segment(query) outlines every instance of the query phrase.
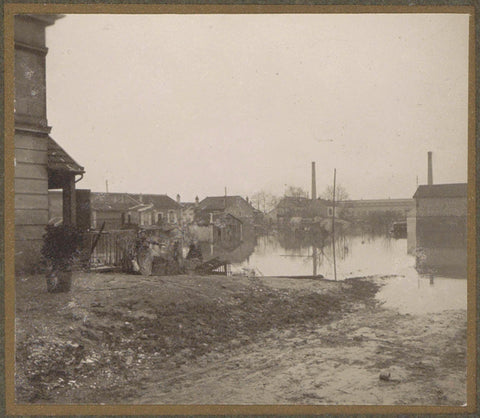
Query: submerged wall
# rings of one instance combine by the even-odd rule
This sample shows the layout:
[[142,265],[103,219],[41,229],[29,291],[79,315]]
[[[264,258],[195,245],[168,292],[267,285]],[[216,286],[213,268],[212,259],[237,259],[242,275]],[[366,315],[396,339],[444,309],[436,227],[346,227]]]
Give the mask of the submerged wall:
[[467,197],[446,198],[437,197],[417,199],[415,228],[416,240],[416,267],[421,272],[433,272],[451,274],[466,275],[467,267]]

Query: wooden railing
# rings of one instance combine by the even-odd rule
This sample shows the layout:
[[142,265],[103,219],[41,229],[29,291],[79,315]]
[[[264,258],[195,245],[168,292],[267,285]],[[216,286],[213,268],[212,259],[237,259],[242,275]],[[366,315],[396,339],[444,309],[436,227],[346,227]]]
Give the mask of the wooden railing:
[[136,230],[110,230],[101,232],[95,231],[87,232],[83,234],[82,257],[87,262],[92,265],[122,266],[126,259],[132,251],[135,244]]

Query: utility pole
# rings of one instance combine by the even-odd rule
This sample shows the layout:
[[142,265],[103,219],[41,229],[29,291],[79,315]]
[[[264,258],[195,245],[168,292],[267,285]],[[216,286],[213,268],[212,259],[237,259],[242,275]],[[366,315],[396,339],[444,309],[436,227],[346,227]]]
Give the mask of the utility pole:
[[333,192],[333,203],[332,224],[332,238],[333,254],[334,270],[334,274],[335,282],[337,279],[336,266],[336,262],[335,241],[335,199],[336,179],[336,168],[334,168]]
[[108,179],[104,182],[106,182],[106,193],[108,193]]

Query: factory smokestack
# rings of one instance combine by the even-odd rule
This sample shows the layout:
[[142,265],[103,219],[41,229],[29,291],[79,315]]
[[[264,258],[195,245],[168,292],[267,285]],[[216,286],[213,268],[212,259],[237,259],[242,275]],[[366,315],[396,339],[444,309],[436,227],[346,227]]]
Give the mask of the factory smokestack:
[[432,159],[432,153],[430,150],[428,153],[428,185],[433,185],[433,176]]
[[312,181],[311,188],[312,186],[311,195],[312,200],[316,200],[316,175],[315,166],[315,162],[312,162]]

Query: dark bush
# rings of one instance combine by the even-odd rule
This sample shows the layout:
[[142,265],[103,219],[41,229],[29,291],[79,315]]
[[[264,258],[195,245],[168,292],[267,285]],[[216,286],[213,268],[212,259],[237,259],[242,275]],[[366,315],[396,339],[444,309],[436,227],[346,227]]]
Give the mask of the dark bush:
[[43,237],[43,245],[41,251],[42,255],[48,263],[50,263],[54,269],[59,268],[65,268],[71,266],[77,256],[78,256],[82,238],[77,228],[67,225],[58,225],[60,226],[47,225],[46,232]]

